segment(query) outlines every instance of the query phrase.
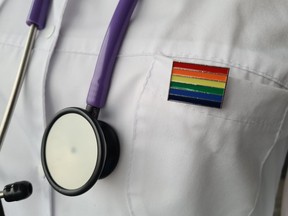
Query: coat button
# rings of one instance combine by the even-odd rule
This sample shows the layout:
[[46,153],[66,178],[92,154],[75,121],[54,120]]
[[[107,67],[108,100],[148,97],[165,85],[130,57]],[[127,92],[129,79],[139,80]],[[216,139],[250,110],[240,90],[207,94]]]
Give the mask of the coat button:
[[43,33],[46,39],[47,37],[47,39],[51,38],[55,31],[55,25],[49,25],[51,26],[46,26],[46,27],[43,31]]

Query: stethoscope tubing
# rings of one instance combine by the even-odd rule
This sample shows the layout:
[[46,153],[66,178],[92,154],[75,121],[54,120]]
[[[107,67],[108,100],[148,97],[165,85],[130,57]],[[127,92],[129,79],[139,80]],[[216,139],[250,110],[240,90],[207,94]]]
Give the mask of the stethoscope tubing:
[[116,60],[126,32],[129,25],[130,19],[135,7],[137,3],[137,0],[119,0],[118,4],[111,20],[109,26],[102,44],[101,48],[95,68],[93,76],[86,101],[88,107],[100,108],[104,107],[106,102],[112,76]]
[[[138,0],[119,0],[118,4],[109,25],[100,50],[86,101],[86,110],[76,107],[72,107],[61,110],[49,124],[44,133],[42,141],[41,156],[43,169],[48,181],[55,190],[67,196],[74,196],[82,194],[91,188],[99,179],[103,179],[110,175],[117,165],[120,153],[120,143],[116,132],[110,125],[98,120],[100,109],[104,107],[106,102],[115,65],[124,37],[129,25],[131,17]],[[90,148],[90,152],[97,152],[97,157],[89,161],[83,158],[79,164],[78,157],[75,159],[76,163],[81,165],[84,159],[86,165],[82,167],[73,166],[73,172],[69,172],[65,173],[66,167],[71,164],[71,160],[62,160],[65,162],[60,164],[58,158],[53,156],[61,154],[63,158],[71,155],[71,149],[76,147],[79,148]],[[79,173],[92,163],[95,167],[91,173],[90,178],[84,181],[78,179]],[[73,125],[85,128],[88,122],[92,133],[87,137],[94,136],[94,139],[86,140],[87,133],[82,133],[79,127],[77,130],[69,126]],[[79,140],[75,142],[68,139],[72,134],[78,136],[72,140]],[[63,145],[68,147],[60,151],[58,147]],[[82,121],[76,121],[75,116],[80,119]],[[94,144],[91,149],[91,143]],[[69,184],[74,181],[75,184]],[[59,168],[63,170],[56,170]],[[86,124],[81,126],[85,122]]]
[[[106,102],[112,76],[116,60],[133,12],[138,0],[120,0],[113,15],[104,39],[98,58],[86,101],[87,105],[86,110],[78,108],[73,109],[68,107],[67,113],[78,113],[88,121],[93,130],[93,133],[96,137],[97,150],[98,154],[97,158],[97,162],[91,176],[87,182],[79,188],[70,190],[57,185],[50,173],[47,163],[46,154],[46,141],[54,122],[45,130],[44,137],[42,143],[41,158],[45,174],[48,178],[48,180],[53,187],[61,193],[72,196],[78,195],[83,193],[92,187],[97,180],[107,177],[114,169],[118,163],[120,148],[118,137],[116,133],[112,127],[105,123],[97,120],[100,109],[103,108]],[[28,37],[24,48],[24,52],[22,57],[13,87],[4,115],[3,119],[0,125],[0,152],[3,145],[4,139],[8,129],[23,83],[31,57],[32,50],[36,41],[37,31],[43,29],[45,26],[50,0],[34,0],[26,23],[30,26]],[[61,114],[65,115],[62,111]]]
[[[97,112],[104,106],[106,102],[114,67],[115,62],[126,31],[129,24],[130,18],[137,3],[137,0],[120,0],[114,14],[103,42],[98,60],[95,68],[93,77],[90,86],[87,98],[87,103],[88,107],[96,108]],[[14,85],[0,126],[0,150],[1,150],[5,136],[15,108],[26,73],[31,54],[36,38],[37,30],[41,30],[45,27],[46,19],[47,19],[50,0],[34,0],[28,17],[26,23],[31,26],[26,44],[24,49],[24,53],[22,58],[20,64]]]
[[0,150],[2,149],[3,143],[16,105],[20,92],[27,70],[28,65],[31,57],[31,53],[36,39],[37,31],[44,29],[47,17],[50,4],[50,0],[34,0],[26,22],[30,27],[27,40],[24,48],[24,52],[22,57],[13,87],[10,97],[8,101],[0,127]]

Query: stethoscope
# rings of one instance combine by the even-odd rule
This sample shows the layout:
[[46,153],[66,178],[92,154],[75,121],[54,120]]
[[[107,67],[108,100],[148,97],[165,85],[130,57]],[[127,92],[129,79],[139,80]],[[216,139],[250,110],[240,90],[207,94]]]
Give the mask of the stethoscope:
[[[41,151],[41,159],[44,172],[51,186],[57,191],[65,195],[72,196],[80,195],[88,190],[95,184],[98,179],[102,179],[108,176],[115,168],[119,159],[120,147],[117,135],[113,128],[105,122],[98,120],[98,116],[101,108],[105,106],[115,62],[132,14],[138,0],[120,0],[113,15],[101,47],[86,101],[87,105],[86,109],[72,107],[64,109],[57,113],[54,119],[48,125],[43,135]],[[41,14],[41,17],[46,17],[49,4],[47,0],[35,0],[30,15],[36,13]],[[2,123],[7,130],[9,121],[4,119]],[[16,102],[17,93],[12,97]],[[34,21],[31,26],[35,28]]]

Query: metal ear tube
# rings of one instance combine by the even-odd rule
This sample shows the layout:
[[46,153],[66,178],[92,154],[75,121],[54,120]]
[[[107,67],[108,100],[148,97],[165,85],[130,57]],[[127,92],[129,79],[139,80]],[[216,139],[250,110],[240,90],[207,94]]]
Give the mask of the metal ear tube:
[[[25,76],[30,59],[32,50],[36,39],[37,30],[41,30],[44,29],[49,10],[50,0],[34,0],[27,19],[26,22],[30,28],[27,40],[25,45],[23,55],[19,67],[12,91],[0,126],[0,151],[3,145],[5,136],[17,102]],[[32,194],[33,188],[31,183],[27,181],[23,181],[19,182],[16,182],[12,184],[6,185],[2,191],[0,191],[0,215],[5,216],[5,215],[1,200],[3,198],[7,202],[19,201],[28,197]]]
[[31,53],[34,43],[36,39],[37,30],[41,30],[44,29],[49,10],[50,0],[34,0],[29,14],[26,22],[30,27],[30,28],[26,44],[24,48],[24,52],[21,60],[14,85],[3,117],[0,127],[0,150],[1,150],[7,130],[17,102],[20,92],[26,73],[29,61],[30,61]]

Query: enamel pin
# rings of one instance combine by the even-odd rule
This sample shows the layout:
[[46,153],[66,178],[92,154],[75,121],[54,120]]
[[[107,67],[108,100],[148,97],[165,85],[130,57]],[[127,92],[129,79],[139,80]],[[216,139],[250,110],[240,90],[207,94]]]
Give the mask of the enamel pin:
[[221,108],[223,101],[229,73],[229,68],[220,67],[204,65],[187,63],[177,62],[173,62],[172,72],[170,84],[168,100],[172,100],[200,105],[217,108]]

